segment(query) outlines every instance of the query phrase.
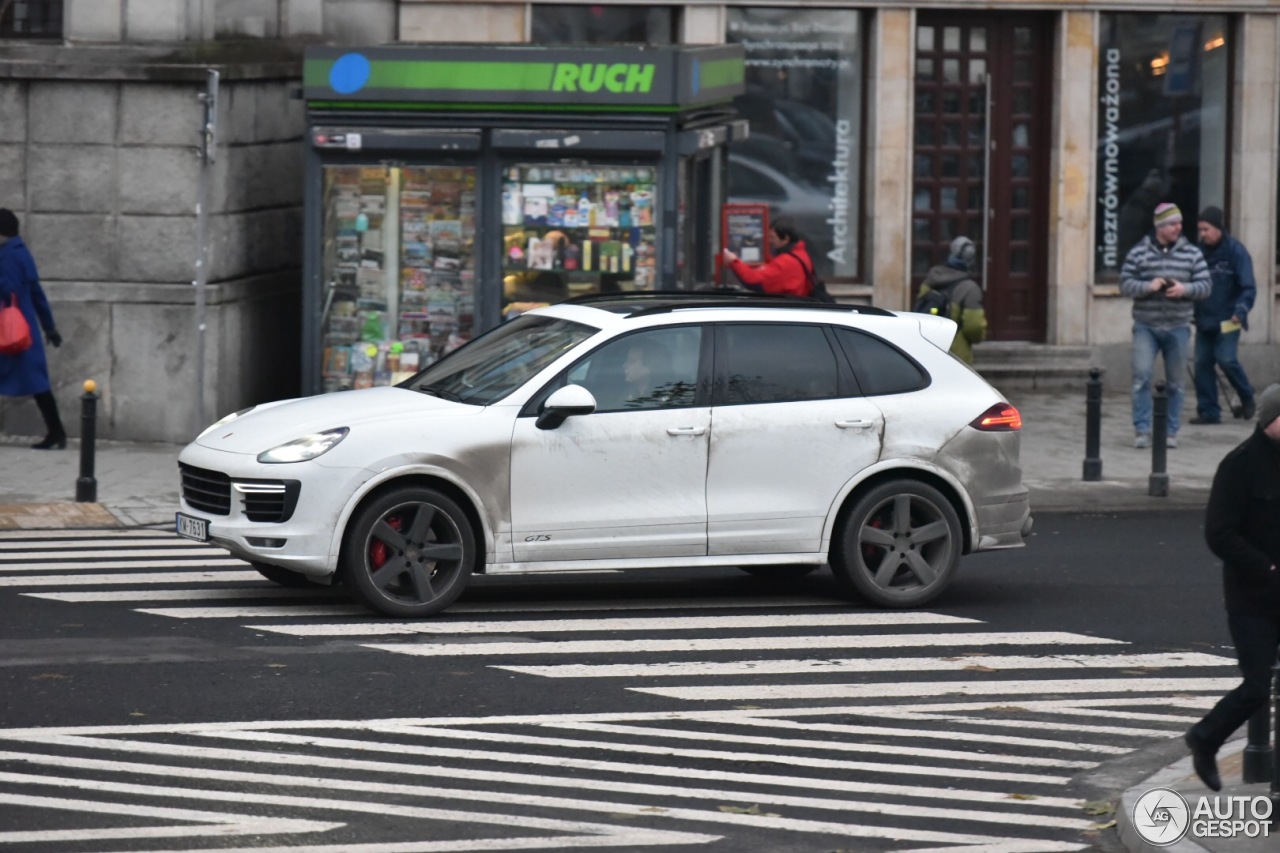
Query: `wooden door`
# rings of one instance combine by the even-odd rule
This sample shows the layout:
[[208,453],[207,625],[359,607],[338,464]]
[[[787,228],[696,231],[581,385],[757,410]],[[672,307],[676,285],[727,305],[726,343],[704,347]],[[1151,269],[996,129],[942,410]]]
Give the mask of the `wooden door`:
[[931,265],[945,262],[951,241],[960,234],[972,238],[979,248],[975,280],[984,285],[989,339],[1043,341],[1046,333],[1049,139],[1052,98],[1051,79],[1052,18],[1047,15],[920,13],[916,29],[915,120],[912,244],[912,280],[917,287]]

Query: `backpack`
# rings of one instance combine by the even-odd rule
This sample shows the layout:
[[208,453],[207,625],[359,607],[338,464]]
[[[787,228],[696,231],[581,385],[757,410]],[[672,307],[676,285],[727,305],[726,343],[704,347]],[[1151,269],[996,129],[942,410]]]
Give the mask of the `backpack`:
[[801,265],[805,272],[811,286],[811,293],[809,298],[825,304],[837,304],[835,299],[830,295],[826,288],[825,283],[820,277],[816,276],[815,271],[812,266],[806,266],[803,260],[798,256],[792,255]]
[[929,289],[918,297],[911,311],[918,313],[931,314],[949,319],[951,319],[951,301],[949,292],[937,289]]

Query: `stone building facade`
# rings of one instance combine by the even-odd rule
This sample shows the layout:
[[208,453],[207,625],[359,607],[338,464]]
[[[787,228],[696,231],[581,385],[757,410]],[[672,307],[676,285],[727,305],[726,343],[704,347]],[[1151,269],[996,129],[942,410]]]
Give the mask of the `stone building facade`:
[[[959,2],[776,3],[770,6],[699,2],[662,6],[389,0],[62,0],[60,38],[0,40],[0,204],[18,211],[67,343],[50,358],[63,415],[74,429],[81,381],[95,378],[101,389],[100,436],[185,442],[203,422],[251,403],[298,394],[304,112],[297,97],[301,50],[314,43],[367,46],[390,42],[492,42],[637,40],[697,44],[743,42],[760,87],[744,113],[770,103],[773,110],[749,116],[758,144],[730,161],[730,194],[773,201],[734,184],[733,171],[754,168],[774,182],[780,204],[848,204],[825,220],[850,251],[833,244],[825,278],[838,297],[904,309],[923,271],[959,232],[979,241],[994,335],[978,354],[993,374],[1044,384],[1101,364],[1113,389],[1128,385],[1130,301],[1119,296],[1117,269],[1152,199],[1179,202],[1193,231],[1194,209],[1213,203],[1226,209],[1229,228],[1253,253],[1259,292],[1241,354],[1257,385],[1280,380],[1280,289],[1277,284],[1280,219],[1280,3],[1275,0],[1168,0],[1159,7],[1111,0]],[[219,72],[216,145],[212,165],[199,157],[209,69]],[[41,423],[30,401],[0,400],[0,431],[35,435]],[[208,248],[202,313],[197,307],[201,177],[211,188],[203,216]],[[808,136],[787,126],[811,119]],[[193,361],[203,333],[203,371]],[[832,132],[827,149],[808,144]]]

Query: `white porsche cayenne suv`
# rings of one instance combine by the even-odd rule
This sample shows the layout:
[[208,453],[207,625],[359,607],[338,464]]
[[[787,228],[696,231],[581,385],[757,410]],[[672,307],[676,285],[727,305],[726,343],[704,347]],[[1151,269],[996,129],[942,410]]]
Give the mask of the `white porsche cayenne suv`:
[[726,565],[759,574],[803,574],[828,564],[842,592],[887,607],[921,606],[947,588],[964,553],[1021,546],[1032,524],[1019,464],[1020,415],[992,386],[947,351],[957,326],[928,315],[752,296],[659,293],[584,297],[524,314],[479,337],[401,384],[259,405],[221,419],[182,451],[179,535],[224,546],[279,584],[343,582],[366,607],[389,616],[420,617],[440,612],[459,597],[473,574]]

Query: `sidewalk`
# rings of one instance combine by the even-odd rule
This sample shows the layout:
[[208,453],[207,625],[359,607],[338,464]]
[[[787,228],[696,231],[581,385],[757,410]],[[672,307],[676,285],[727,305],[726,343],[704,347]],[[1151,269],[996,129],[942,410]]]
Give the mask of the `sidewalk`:
[[[1184,425],[1179,435],[1179,448],[1167,450],[1168,496],[1149,497],[1152,451],[1134,449],[1128,396],[1110,395],[1103,399],[1101,442],[1102,480],[1083,482],[1086,407],[1084,391],[1056,392],[1009,390],[1007,399],[1019,408],[1024,422],[1020,452],[1025,482],[1030,490],[1033,514],[1050,510],[1097,512],[1203,508],[1216,467],[1223,456],[1251,433],[1256,423],[1230,419],[1217,426]],[[29,448],[36,436],[0,436],[0,530],[132,527],[145,526],[171,530],[180,492],[176,461],[181,445],[97,441],[95,450],[97,503],[75,503],[76,484],[79,473],[79,442],[73,439],[64,451],[35,451]],[[1168,787],[1184,795],[1194,809],[1197,796],[1206,792],[1191,773],[1188,757],[1168,767],[1123,794],[1115,815],[1121,840],[1129,850],[1160,849],[1142,842],[1133,824],[1133,808],[1142,794],[1154,787]],[[1185,853],[1254,853],[1276,849],[1276,839],[1225,839],[1195,842],[1187,839],[1161,849]],[[1245,740],[1231,742],[1220,755],[1224,781],[1240,780],[1239,759]],[[1226,786],[1220,795],[1266,795],[1267,784]],[[1184,417],[1195,414],[1192,400]]]

